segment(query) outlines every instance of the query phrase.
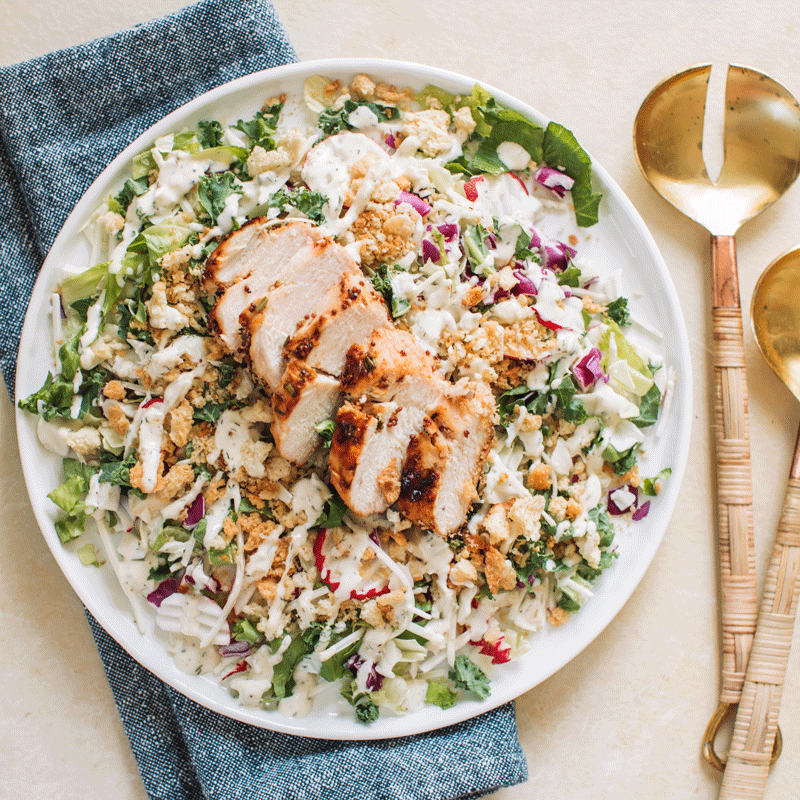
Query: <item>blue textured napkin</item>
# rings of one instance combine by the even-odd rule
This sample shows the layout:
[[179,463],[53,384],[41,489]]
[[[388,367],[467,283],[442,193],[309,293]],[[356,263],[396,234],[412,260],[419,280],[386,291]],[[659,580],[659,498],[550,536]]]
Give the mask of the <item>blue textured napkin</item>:
[[[111,159],[141,132],[169,112],[207,90],[240,76],[295,60],[295,54],[269,2],[263,0],[205,0],[179,12],[116,35],[0,69],[0,367],[12,398],[19,337],[24,313],[41,263],[74,204]],[[367,743],[316,740],[280,734],[244,725],[209,711],[172,690],[131,658],[89,614],[90,625],[148,794],[152,800],[434,800],[477,797],[527,779],[526,763],[518,743],[513,703],[456,726],[418,736]]]

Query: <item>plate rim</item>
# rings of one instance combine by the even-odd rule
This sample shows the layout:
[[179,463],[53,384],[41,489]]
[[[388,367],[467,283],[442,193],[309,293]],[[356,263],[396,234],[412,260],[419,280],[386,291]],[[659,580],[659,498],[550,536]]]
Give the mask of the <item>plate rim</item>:
[[[667,493],[660,503],[658,531],[647,558],[638,558],[635,570],[625,573],[630,590],[615,594],[605,617],[593,626],[593,632],[566,649],[563,659],[538,675],[536,682],[493,694],[484,702],[465,700],[446,710],[428,708],[402,716],[383,717],[370,727],[331,714],[342,726],[314,728],[314,713],[300,720],[257,708],[222,704],[193,686],[199,676],[185,674],[186,681],[178,680],[174,674],[165,675],[160,662],[172,658],[155,642],[158,652],[149,656],[147,650],[154,642],[141,636],[133,623],[135,636],[145,640],[145,653],[131,652],[129,631],[124,629],[127,611],[117,607],[111,618],[99,608],[92,593],[71,575],[73,555],[59,542],[50,517],[32,498],[30,486],[37,478],[33,455],[24,451],[25,430],[36,424],[16,404],[26,370],[18,367],[15,385],[15,421],[20,459],[31,506],[44,539],[75,594],[103,627],[131,657],[171,687],[207,709],[252,726],[293,735],[332,740],[378,740],[422,733],[459,723],[497,707],[538,686],[569,663],[609,626],[636,590],[653,561],[672,518],[688,460],[691,433],[692,369],[687,329],[671,275],[646,224],[625,193],[604,168],[591,155],[593,174],[603,185],[606,203],[612,198],[635,231],[660,276],[660,289],[666,294],[678,341],[670,342],[671,353],[682,374],[674,389],[673,405],[678,406],[676,423],[679,439]],[[479,84],[500,102],[521,111],[541,125],[550,120],[528,104],[483,81],[459,73],[403,60],[367,58],[337,58],[297,62],[252,73],[221,85],[176,108],[143,131],[105,167],[80,198],[68,216],[42,264],[25,314],[18,354],[23,352],[40,323],[29,310],[40,307],[60,264],[57,260],[60,249],[76,234],[85,214],[97,205],[99,188],[135,155],[205,105],[236,92],[255,89],[261,84],[313,74],[366,72],[390,79],[394,73],[412,74],[421,81],[463,85]]]

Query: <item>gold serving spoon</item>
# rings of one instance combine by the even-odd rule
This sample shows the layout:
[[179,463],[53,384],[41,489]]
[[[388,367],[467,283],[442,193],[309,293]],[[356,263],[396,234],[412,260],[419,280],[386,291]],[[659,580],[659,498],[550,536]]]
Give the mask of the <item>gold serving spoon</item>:
[[[720,800],[753,800],[762,796],[767,782],[770,758],[777,732],[777,721],[800,591],[800,435],[799,431],[782,512],[763,593],[760,611],[720,793]],[[759,279],[754,292],[751,309],[751,322],[757,344],[768,364],[800,401],[800,247],[776,259]]]
[[653,89],[640,108],[634,124],[634,148],[642,173],[659,194],[711,233],[713,353],[715,386],[714,418],[723,655],[720,705],[706,731],[704,754],[709,763],[722,770],[725,762],[714,753],[714,739],[724,717],[739,700],[757,617],[757,595],[755,573],[749,428],[742,326],[734,236],[741,226],[776,200],[788,189],[800,171],[800,105],[781,84],[754,69],[731,65],[728,70],[725,100],[724,162],[717,182],[710,181],[701,150],[707,88],[711,65],[699,65],[672,76]]

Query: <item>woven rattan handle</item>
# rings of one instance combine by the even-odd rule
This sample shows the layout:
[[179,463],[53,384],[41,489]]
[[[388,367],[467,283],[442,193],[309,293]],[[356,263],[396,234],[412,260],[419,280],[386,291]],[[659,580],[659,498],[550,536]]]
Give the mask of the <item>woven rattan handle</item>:
[[776,733],[780,703],[800,591],[800,473],[800,436],[792,474],[788,484],[784,505],[764,590],[758,622],[736,720],[719,800],[758,800],[763,797],[768,775],[770,758]]
[[717,519],[720,567],[723,653],[721,702],[734,704],[739,701],[757,618],[757,594],[754,564],[754,543],[752,509],[752,482],[750,456],[747,389],[734,241],[732,235],[712,238],[713,297],[713,350],[715,391],[714,419],[718,514]]

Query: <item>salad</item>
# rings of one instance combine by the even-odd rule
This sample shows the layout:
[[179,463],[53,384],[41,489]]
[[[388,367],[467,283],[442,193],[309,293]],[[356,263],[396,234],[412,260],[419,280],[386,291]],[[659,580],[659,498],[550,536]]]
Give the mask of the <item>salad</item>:
[[142,632],[150,614],[179,665],[189,673],[214,675],[242,703],[296,716],[309,713],[317,695],[336,693],[360,722],[490,696],[492,674],[536,645],[535,631],[565,624],[592,596],[595,582],[615,560],[620,525],[645,518],[670,471],[639,468],[674,380],[661,355],[634,345],[627,331],[643,324],[620,291],[620,274],[604,274],[580,255],[602,199],[591,188],[591,161],[570,132],[554,122],[543,129],[476,86],[469,96],[454,96],[433,85],[415,93],[357,75],[347,86],[318,75],[306,81],[302,97],[271,97],[249,120],[207,120],[160,138],[133,159],[129,179],[95,211],[84,230],[93,248],[90,264],[66,265],[52,304],[54,366],[40,389],[18,405],[36,416],[41,445],[63,458],[63,483],[47,496],[60,510],[55,531],[87,567],[113,568]]

